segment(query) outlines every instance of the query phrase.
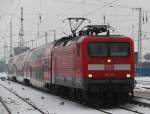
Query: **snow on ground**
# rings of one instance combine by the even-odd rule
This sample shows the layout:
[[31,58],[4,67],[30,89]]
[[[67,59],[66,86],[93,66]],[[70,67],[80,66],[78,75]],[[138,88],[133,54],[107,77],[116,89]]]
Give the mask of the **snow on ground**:
[[[0,84],[2,84],[6,86],[14,91],[19,95],[26,99],[30,102],[35,105],[47,114],[101,114],[104,113],[97,110],[79,104],[62,98],[51,94],[40,91],[37,90],[30,87],[27,87],[14,82],[11,82],[6,80],[4,81],[0,81]],[[0,91],[0,96],[5,100],[14,112],[13,114],[17,114],[17,112],[20,112],[20,114],[39,114],[35,112],[34,112],[35,110],[30,107],[24,102],[20,100],[17,99],[16,96],[12,95],[10,95],[9,91],[5,90],[4,88],[0,87],[1,93]],[[117,108],[113,108],[115,109],[101,109],[114,114],[132,114],[132,112],[125,110]],[[138,83],[136,87],[136,89],[140,88],[139,90],[145,89],[141,87],[146,86],[139,82],[145,81],[149,81],[150,82],[150,77],[143,77],[145,78],[140,77],[136,77],[136,79]],[[133,106],[129,105],[129,108],[136,110],[140,110],[145,113],[149,112],[150,110],[147,108],[145,108],[137,106]],[[0,103],[0,114],[8,114],[2,112],[3,109]],[[150,84],[148,85],[150,88]],[[29,112],[33,111],[32,113]]]
[[134,91],[134,95],[137,96],[145,98],[150,99],[150,76],[144,77],[146,76],[142,77],[143,76],[139,77],[135,77],[136,83],[136,85]]
[[7,110],[5,108],[1,102],[0,104],[0,114],[8,114]]
[[111,109],[112,108],[108,109],[105,109],[105,111],[109,112],[111,114],[134,114],[136,113],[126,110],[124,110],[119,108],[115,108]]
[[[59,97],[52,95],[48,93],[43,92],[35,90],[35,89],[28,87],[26,87],[22,85],[12,82],[4,81],[0,81],[0,83],[10,88],[18,94],[24,98],[29,99],[27,100],[33,104],[34,104],[48,114],[102,114],[102,112],[95,110],[91,108],[86,107],[74,102],[69,101]],[[14,96],[9,96],[9,91],[7,94],[7,90],[2,90],[4,89],[0,87],[1,93],[0,91],[0,96],[2,96],[6,99],[10,98],[9,104],[10,102],[14,102],[13,104],[18,104],[18,108],[16,108],[15,109],[19,111],[21,110],[20,107],[22,106],[20,102],[19,101],[15,102],[14,99]],[[26,110],[26,106],[25,105],[24,110]],[[15,114],[17,113],[12,113]],[[29,113],[24,113],[27,114]],[[37,114],[39,113],[34,113]],[[23,114],[22,112],[21,114]],[[30,112],[29,114],[31,114]],[[33,112],[32,114],[34,114]],[[13,106],[12,107],[14,108]]]
[[135,91],[141,91],[146,92],[150,92],[150,76],[145,76],[147,77],[143,76],[145,77],[140,76],[142,77],[135,77],[136,83],[137,83],[135,87]]
[[140,81],[146,81],[150,82],[150,76],[138,76],[140,77],[135,77],[135,80]]
[[22,114],[32,114],[30,113],[35,114],[40,114],[40,113],[30,106],[24,102],[19,98],[13,94],[9,92],[9,91],[4,88],[0,86],[0,91],[1,89],[0,94],[0,95],[2,99],[6,105],[12,113],[13,114],[21,113]]
[[[140,112],[142,114],[150,114],[150,108],[146,107],[144,107],[137,105],[131,104],[127,104],[125,107],[127,108],[128,106],[128,110],[129,109]],[[121,114],[122,114],[122,113],[121,112]],[[135,113],[134,112],[134,114],[135,114]]]

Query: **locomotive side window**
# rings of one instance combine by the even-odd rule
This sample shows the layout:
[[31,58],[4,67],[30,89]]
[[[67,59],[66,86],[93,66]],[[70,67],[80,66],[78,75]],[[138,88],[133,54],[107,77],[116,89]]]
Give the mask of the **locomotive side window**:
[[110,43],[110,56],[128,56],[129,55],[129,51],[130,47],[129,49],[129,44],[127,43]]
[[90,43],[88,46],[88,52],[89,56],[107,56],[108,54],[108,48],[107,43]]

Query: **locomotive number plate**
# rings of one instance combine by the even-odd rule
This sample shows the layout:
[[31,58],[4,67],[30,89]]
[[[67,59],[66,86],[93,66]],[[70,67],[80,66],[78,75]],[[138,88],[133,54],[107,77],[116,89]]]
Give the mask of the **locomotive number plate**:
[[114,70],[114,65],[105,65],[105,70]]

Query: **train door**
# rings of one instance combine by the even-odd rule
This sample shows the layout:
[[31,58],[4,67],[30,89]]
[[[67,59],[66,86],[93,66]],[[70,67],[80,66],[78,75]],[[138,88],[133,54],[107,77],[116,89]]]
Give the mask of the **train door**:
[[48,59],[48,69],[50,80],[50,86],[52,83],[52,56],[50,55]]
[[77,64],[76,66],[77,62],[77,57],[76,56],[77,54],[75,48],[76,50],[76,46],[74,46],[73,49],[73,57],[72,55],[73,59],[73,72],[72,83],[74,87],[76,84],[76,74],[77,76],[76,72],[77,66],[76,68]]
[[80,44],[76,44],[76,48],[75,61],[75,75],[76,79],[75,80],[75,84],[77,88],[82,88],[83,84],[82,83],[83,78],[82,80],[81,69],[81,61],[82,63],[81,58],[81,53]]
[[53,54],[52,53],[51,60],[51,71],[52,69],[51,76],[51,84],[54,84],[55,82],[55,58]]
[[12,77],[15,81],[16,79],[17,73],[17,69],[15,65],[13,65],[13,77]]
[[24,79],[26,79],[27,75],[26,69],[27,71],[26,60],[24,63],[23,73],[24,75]]
[[48,57],[43,57],[42,60],[42,70],[44,79],[45,85],[47,88],[51,83],[51,57],[47,56]]

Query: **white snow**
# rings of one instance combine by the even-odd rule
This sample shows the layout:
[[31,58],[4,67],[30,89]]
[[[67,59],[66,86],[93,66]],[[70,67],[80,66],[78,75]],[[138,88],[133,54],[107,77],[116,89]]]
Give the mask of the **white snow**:
[[150,76],[138,76],[140,77],[135,77],[135,80],[140,81],[149,81],[150,83]]
[[[99,111],[89,107],[84,106],[80,104],[70,101],[54,95],[34,89],[30,87],[25,86],[17,83],[5,80],[6,81],[0,81],[0,84],[2,84],[10,89],[11,89],[24,98],[29,102],[35,105],[47,114],[103,114],[103,112]],[[12,94],[7,90],[0,86],[0,91],[1,89],[0,95],[6,102],[7,106],[13,111],[13,114],[17,114],[18,112],[21,114],[38,114],[39,112],[32,108],[27,104]],[[145,85],[140,82],[145,81],[143,82],[148,81],[147,83],[150,82],[150,78],[148,77],[143,77],[145,78],[140,77],[136,77],[136,79],[138,83],[135,90],[144,91],[144,88],[142,87],[149,86],[150,88],[150,85]],[[102,110],[115,114],[130,114],[134,113],[132,112],[118,108],[114,108],[110,109],[102,109]],[[131,104],[127,104],[127,106],[133,110],[137,110],[141,112],[146,113],[150,112],[150,110],[149,108],[145,108],[138,106],[133,105],[133,107]],[[0,105],[0,114],[9,114],[4,112],[1,112],[5,109],[1,107],[1,103]]]
[[0,104],[0,114],[8,114],[7,110],[5,108],[1,102]]
[[132,104],[128,104],[124,107],[128,107],[128,109],[129,109],[140,112],[144,114],[149,114],[150,110],[150,108],[146,107],[143,108],[143,106],[140,106]]
[[[101,114],[103,113],[94,109],[90,108],[87,107],[74,102],[69,101],[59,97],[52,95],[48,93],[42,92],[29,87],[26,87],[22,85],[12,82],[8,83],[8,81],[0,81],[0,83],[6,86],[11,89],[24,98],[29,99],[27,100],[41,109],[48,114]],[[9,95],[9,92],[1,87],[0,86],[1,93],[0,91],[0,96],[4,96],[2,97],[8,100],[6,101],[12,105],[11,108],[16,110],[16,112],[24,111],[26,110],[27,111],[29,110],[30,112],[30,109],[28,109],[23,101],[16,100],[15,96],[11,95]],[[31,113],[23,113],[26,114],[31,114]],[[24,103],[24,107],[20,107],[23,105]],[[15,107],[19,106],[18,107],[18,108]],[[39,113],[35,113],[36,114],[38,114]],[[8,99],[9,97],[9,101]],[[15,114],[14,112],[13,114]],[[23,114],[22,112],[21,114]],[[8,95],[5,95],[6,94]]]
[[9,91],[4,88],[0,86],[0,91],[1,89],[0,95],[6,105],[12,113],[13,114],[21,113],[22,114],[32,114],[30,113],[35,114],[41,114],[33,108],[28,105],[28,104],[24,102],[19,98],[13,94],[9,92]]
[[150,92],[150,76],[146,76],[142,77],[143,76],[139,77],[135,77],[135,79],[137,83],[135,87],[135,91],[141,91],[146,92]]

